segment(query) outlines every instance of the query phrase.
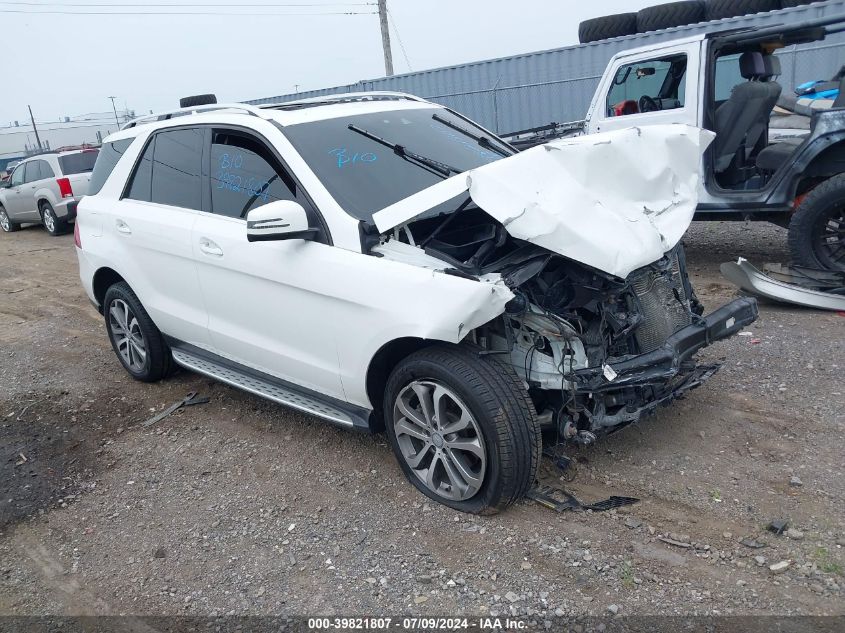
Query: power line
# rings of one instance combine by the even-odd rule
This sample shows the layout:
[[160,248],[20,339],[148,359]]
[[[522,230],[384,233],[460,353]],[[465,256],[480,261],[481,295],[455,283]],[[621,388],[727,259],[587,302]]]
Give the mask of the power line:
[[273,8],[296,7],[303,8],[349,6],[376,6],[377,2],[347,2],[325,3],[321,2],[315,3],[272,3],[248,4],[238,3],[235,7],[230,3],[211,3],[207,2],[189,3],[81,3],[73,2],[69,3],[14,1],[0,1],[0,5],[19,5],[44,8],[55,7],[86,7],[99,8],[146,7],[185,7],[208,8],[218,7],[223,8],[256,7]]
[[[247,16],[337,16],[366,15],[378,15],[377,11],[315,12],[247,12],[239,11],[237,7],[232,7],[233,11],[229,12],[209,11],[190,12],[180,11],[175,12],[167,11],[63,11],[59,10],[33,11],[18,9],[10,9],[0,8],[0,13],[7,13],[31,15],[74,15],[85,16],[89,15],[128,16],[234,16],[242,15]],[[156,5],[162,7],[166,5]]]
[[391,12],[387,9],[387,16],[390,22],[393,26],[395,32],[404,58],[408,67],[409,71],[413,71],[403,41],[399,32],[398,26]]

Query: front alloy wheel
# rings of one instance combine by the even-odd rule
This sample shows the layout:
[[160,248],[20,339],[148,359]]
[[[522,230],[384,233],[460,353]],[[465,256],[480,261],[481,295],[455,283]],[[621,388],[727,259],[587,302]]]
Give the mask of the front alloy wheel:
[[416,476],[432,493],[453,501],[463,501],[471,498],[481,490],[487,465],[486,448],[481,430],[469,409],[451,389],[434,381],[417,380],[405,387],[396,399],[394,410],[394,431],[403,459]]
[[385,386],[383,409],[386,432],[401,469],[409,481],[424,495],[455,510],[477,514],[498,512],[519,500],[534,482],[541,451],[541,433],[534,406],[523,383],[519,380],[512,367],[470,345],[434,345],[417,351],[401,361],[392,371]]
[[5,209],[0,206],[0,228],[5,232],[12,232],[17,230],[19,226],[11,221]]

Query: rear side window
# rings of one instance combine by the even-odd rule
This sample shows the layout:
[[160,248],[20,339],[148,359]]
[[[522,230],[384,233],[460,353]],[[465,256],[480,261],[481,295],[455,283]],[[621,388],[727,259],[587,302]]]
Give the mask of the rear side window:
[[198,210],[202,209],[201,171],[204,131],[200,129],[180,129],[158,132],[147,146],[133,176],[127,196],[132,199],[153,202],[166,205]]
[[273,155],[263,143],[254,137],[241,133],[217,129],[213,133],[210,158],[211,200],[213,213],[243,219],[250,210],[276,200],[296,200],[296,186],[290,175],[283,169],[279,167]]
[[134,139],[133,138],[119,140],[111,143],[104,143],[97,157],[91,177],[88,191],[89,195],[95,195],[101,190],[106,181],[113,171],[120,159],[131,144]]
[[151,197],[152,170],[154,147],[155,149],[155,137],[153,137],[147,145],[139,161],[127,192],[126,197],[135,200],[149,202]]
[[83,151],[58,157],[59,165],[64,175],[92,172],[94,168],[98,156],[99,150],[83,150]]
[[40,179],[40,169],[38,165],[39,161],[34,161],[29,162],[24,165],[25,171],[24,182],[29,183]]
[[40,178],[43,179],[51,178],[55,177],[55,173],[50,165],[47,161],[38,161],[40,170]]

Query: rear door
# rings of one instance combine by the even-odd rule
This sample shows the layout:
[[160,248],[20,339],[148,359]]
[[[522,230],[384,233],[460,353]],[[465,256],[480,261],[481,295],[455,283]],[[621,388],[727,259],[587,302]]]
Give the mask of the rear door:
[[121,267],[120,273],[125,277],[160,330],[167,335],[204,348],[208,347],[207,320],[192,254],[191,229],[202,207],[202,164],[205,132],[198,128],[185,127],[158,131],[151,136],[138,159],[119,203],[104,215],[103,230],[119,249],[115,257]]
[[237,129],[215,128],[211,133],[208,167],[211,213],[199,215],[193,229],[193,247],[206,306],[208,310],[210,338],[218,354],[257,370],[340,399],[344,398],[339,372],[335,332],[326,320],[338,319],[336,299],[319,290],[325,280],[338,278],[337,248],[318,241],[290,240],[249,243],[246,237],[246,214],[252,209],[276,200],[294,200],[307,209],[310,226],[320,226],[316,211],[303,191],[266,140],[254,133]]

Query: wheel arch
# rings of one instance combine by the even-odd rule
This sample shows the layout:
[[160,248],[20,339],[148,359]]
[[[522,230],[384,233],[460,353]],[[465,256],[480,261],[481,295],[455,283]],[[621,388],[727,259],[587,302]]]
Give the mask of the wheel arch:
[[403,359],[420,350],[433,345],[444,344],[443,341],[413,337],[403,337],[386,342],[376,353],[371,360],[368,367],[366,377],[366,391],[372,407],[371,427],[374,432],[384,431],[383,407],[384,399],[384,391],[388,378],[394,369]]
[[789,191],[791,199],[803,196],[820,183],[832,177],[845,172],[845,134],[838,133],[820,137],[810,143],[800,157],[796,160],[795,171],[789,184]]
[[125,282],[125,278],[112,268],[106,267],[102,267],[95,272],[93,277],[92,288],[95,299],[101,312],[103,311],[103,307],[104,299],[109,287],[120,282]]

